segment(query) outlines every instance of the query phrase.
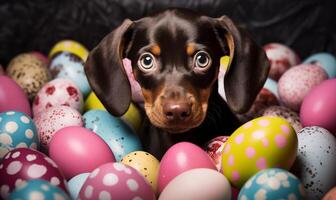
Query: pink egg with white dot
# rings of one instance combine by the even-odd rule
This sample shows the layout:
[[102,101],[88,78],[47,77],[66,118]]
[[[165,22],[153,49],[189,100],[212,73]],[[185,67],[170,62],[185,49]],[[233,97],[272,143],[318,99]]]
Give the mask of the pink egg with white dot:
[[34,179],[40,179],[45,180],[49,182],[53,185],[59,187],[67,193],[67,185],[66,181],[54,161],[42,153],[28,148],[17,148],[7,153],[2,161],[0,165],[0,197],[5,200],[9,195],[15,188],[20,186],[29,180]]
[[38,116],[40,112],[52,107],[61,106],[68,106],[73,108],[81,112],[83,105],[83,96],[78,87],[70,80],[62,78],[58,78],[49,82],[42,87],[35,97],[33,104],[33,110],[34,116]]
[[99,199],[112,199],[135,200],[155,200],[155,195],[151,187],[142,176],[141,174],[131,167],[125,165],[121,163],[107,163],[100,166],[91,172],[80,191],[79,196],[80,200]]

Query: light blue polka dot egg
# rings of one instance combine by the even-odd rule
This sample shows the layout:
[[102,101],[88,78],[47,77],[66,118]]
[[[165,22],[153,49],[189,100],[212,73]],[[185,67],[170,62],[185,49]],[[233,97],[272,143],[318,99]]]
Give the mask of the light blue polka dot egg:
[[66,78],[71,80],[77,85],[81,92],[84,96],[85,98],[91,91],[91,89],[88,81],[84,71],[84,63],[80,58],[75,55],[68,52],[63,52],[59,54],[51,61],[51,62],[49,67],[54,78]]
[[17,199],[24,200],[70,200],[70,199],[64,191],[57,187],[44,180],[37,179],[33,179],[23,184],[22,184],[15,189],[11,194],[9,197],[9,200],[19,200]]
[[303,63],[307,63],[316,64],[323,68],[326,72],[328,74],[329,78],[333,78],[336,77],[336,57],[329,53],[316,53],[318,54],[314,54],[306,59]]
[[304,197],[305,193],[303,185],[300,183],[299,179],[289,172],[285,170],[276,168],[269,168],[271,169],[266,169],[259,172],[250,178],[244,185],[240,191],[239,195],[238,200],[253,200],[257,199],[268,200],[300,200],[305,199]]
[[121,119],[113,116],[106,111],[100,110],[90,110],[83,115],[84,123],[85,128],[87,128],[91,130],[97,134],[108,144],[114,155],[117,161],[119,161],[126,155],[131,152],[135,151],[142,150],[141,142],[138,137],[128,125],[124,123]]
[[25,147],[37,150],[39,147],[39,140],[36,127],[32,119],[27,115],[21,112],[13,111],[9,111],[0,113],[0,161],[6,153],[14,148]]

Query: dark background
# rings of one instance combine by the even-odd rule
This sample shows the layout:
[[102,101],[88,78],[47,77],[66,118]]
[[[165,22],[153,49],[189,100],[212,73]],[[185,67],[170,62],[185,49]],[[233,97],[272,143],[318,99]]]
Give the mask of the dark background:
[[279,42],[290,46],[298,53],[300,57],[304,58],[315,52],[327,51],[336,55],[336,1],[332,0],[10,0],[0,1],[0,64],[6,66],[11,58],[20,53],[35,50],[48,54],[51,47],[58,41],[62,39],[74,39],[85,45],[89,49],[93,48],[101,39],[126,18],[138,19],[154,11],[169,7],[183,7],[199,11],[210,16],[216,17],[227,15],[235,21],[248,29],[260,45],[272,42]]

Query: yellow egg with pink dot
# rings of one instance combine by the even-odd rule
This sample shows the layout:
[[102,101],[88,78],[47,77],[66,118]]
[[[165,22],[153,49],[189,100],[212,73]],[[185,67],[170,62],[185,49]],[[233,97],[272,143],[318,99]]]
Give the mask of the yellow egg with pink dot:
[[240,188],[248,179],[261,170],[274,167],[288,170],[293,164],[296,158],[298,142],[297,136],[295,131],[288,121],[279,117],[274,117],[264,116],[252,120],[244,124],[235,131],[226,142],[222,157],[222,169],[223,173],[235,187]]

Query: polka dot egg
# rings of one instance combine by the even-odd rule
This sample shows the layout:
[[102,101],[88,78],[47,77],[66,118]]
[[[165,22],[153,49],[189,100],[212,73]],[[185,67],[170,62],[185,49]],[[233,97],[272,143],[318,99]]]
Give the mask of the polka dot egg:
[[259,199],[268,200],[281,199],[296,200],[300,200],[305,199],[305,191],[302,184],[300,183],[299,179],[287,171],[282,169],[273,168],[271,169],[262,170],[248,180],[245,184],[241,190],[239,194],[238,200],[248,200]]
[[53,160],[46,156],[42,153],[28,148],[16,148],[6,154],[0,165],[0,195],[3,199],[7,199],[9,195],[16,187],[20,186],[29,180],[34,179],[41,179],[45,180],[49,182],[53,185],[59,187],[65,191],[67,191],[66,186],[66,182],[62,174],[58,169],[58,167]]
[[29,116],[23,113],[15,111],[10,111],[6,112],[0,113],[0,161],[6,153],[11,150],[18,147],[28,147],[34,149],[38,149],[39,145],[39,140],[37,132],[35,125],[32,120]]
[[289,122],[279,117],[271,117],[266,116],[257,118],[246,123],[237,129],[230,137],[226,143],[223,151],[222,160],[222,167],[223,173],[230,181],[233,185],[239,188],[252,176],[259,171],[268,168],[277,167],[287,169],[291,167],[296,157],[298,141],[296,133]]
[[39,200],[47,199],[62,200],[70,200],[66,193],[59,188],[51,184],[47,181],[38,179],[33,179],[21,185],[15,189],[13,193],[9,196],[8,200],[19,200],[17,199],[26,200],[32,200],[30,199]]
[[137,200],[154,200],[155,198],[154,192],[152,191],[151,187],[139,173],[134,169],[123,164],[119,163],[106,163],[97,168],[91,172],[89,176],[85,182],[79,194],[79,198],[83,200],[92,199],[114,199]]

